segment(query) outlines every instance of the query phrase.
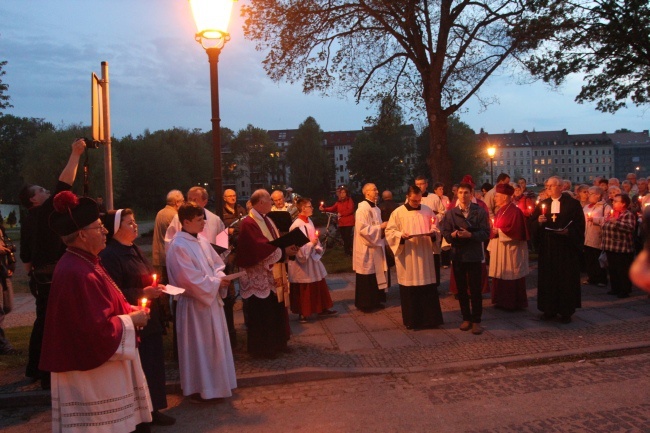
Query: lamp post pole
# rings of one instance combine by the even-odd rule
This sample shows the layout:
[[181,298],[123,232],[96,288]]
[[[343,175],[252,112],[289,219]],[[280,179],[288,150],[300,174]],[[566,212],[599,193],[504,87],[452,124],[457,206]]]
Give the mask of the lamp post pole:
[[493,164],[494,158],[492,155],[490,159],[491,160],[490,163],[491,171],[490,169],[491,175],[491,182],[492,186],[494,184],[493,171]]
[[211,47],[205,49],[208,56],[210,67],[211,106],[212,141],[213,155],[214,182],[215,200],[215,214],[223,219],[223,211],[222,186],[221,147],[220,122],[219,97],[218,74],[218,63],[221,47]]
[[494,184],[493,172],[494,158],[496,152],[496,148],[494,146],[490,146],[487,150],[488,155],[490,158],[490,166],[491,184]]

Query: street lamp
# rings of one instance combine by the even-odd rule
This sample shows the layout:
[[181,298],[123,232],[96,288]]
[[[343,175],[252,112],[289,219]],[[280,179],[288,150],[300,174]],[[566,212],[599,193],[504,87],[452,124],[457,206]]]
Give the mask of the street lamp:
[[216,215],[223,218],[222,181],[221,148],[218,82],[218,60],[221,50],[230,39],[227,29],[233,5],[233,0],[189,0],[197,29],[195,40],[200,43],[208,55],[210,67],[210,84],[211,90],[212,132],[214,179]]
[[493,171],[493,165],[494,157],[496,152],[496,148],[494,146],[490,146],[487,150],[488,155],[490,158],[490,168],[491,180],[491,184],[494,184]]

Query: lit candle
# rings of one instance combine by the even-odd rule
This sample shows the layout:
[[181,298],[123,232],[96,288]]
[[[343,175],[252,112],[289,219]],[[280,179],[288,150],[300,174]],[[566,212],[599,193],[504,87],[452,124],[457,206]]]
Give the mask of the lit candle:
[[319,237],[319,232],[317,229],[315,232],[315,236],[318,237]]
[[145,309],[147,307],[147,303],[148,301],[146,297],[142,297],[144,298],[140,298],[142,299],[140,300],[142,309]]
[[610,216],[613,216],[614,212],[614,211],[612,208],[610,211]]
[[591,215],[591,212],[588,212],[588,216],[590,219]]
[[431,225],[434,225],[435,223],[435,217],[431,217]]
[[494,222],[494,218],[491,218],[491,222],[494,227],[495,220]]
[[542,215],[545,215],[546,213],[546,206],[547,205],[543,204],[541,206],[542,211]]
[[157,286],[157,274],[153,273],[155,274],[152,274],[152,286],[155,287]]
[[320,204],[322,207],[324,205],[324,201],[321,201]]

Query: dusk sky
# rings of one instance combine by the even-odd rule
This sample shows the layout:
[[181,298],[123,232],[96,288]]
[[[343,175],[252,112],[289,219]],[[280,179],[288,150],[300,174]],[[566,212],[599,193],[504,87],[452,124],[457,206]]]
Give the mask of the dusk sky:
[[[0,4],[0,61],[7,60],[3,82],[8,84],[13,107],[5,112],[18,116],[43,118],[55,124],[90,124],[90,76],[93,71],[100,76],[102,60],[109,63],[112,133],[116,137],[175,127],[210,130],[209,66],[206,53],[194,39],[195,27],[187,0],[3,0]],[[255,51],[253,42],[243,39],[239,9],[246,0],[242,0],[235,4],[230,25],[231,40],[225,47],[219,61],[220,98],[222,125],[237,131],[248,124],[267,129],[294,129],[309,116],[313,116],[324,131],[361,129],[366,118],[377,110],[363,102],[357,105],[350,94],[347,99],[303,94],[300,84],[274,83],[266,76],[261,64],[265,53]],[[491,79],[481,92],[485,98],[496,97],[500,101],[481,113],[475,101],[466,106],[460,118],[477,132],[482,128],[491,133],[528,130],[554,130],[566,128],[572,134],[610,132],[620,128],[641,131],[650,127],[650,115],[646,109],[631,107],[614,115],[597,112],[591,104],[580,105],[573,101],[581,82],[577,76],[559,90],[552,90],[542,83],[518,85],[505,73]]]

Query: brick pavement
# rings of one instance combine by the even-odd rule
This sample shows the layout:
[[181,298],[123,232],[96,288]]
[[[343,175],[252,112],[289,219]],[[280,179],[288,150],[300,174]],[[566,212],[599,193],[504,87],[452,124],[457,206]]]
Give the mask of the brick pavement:
[[[485,299],[483,321],[486,331],[481,337],[457,330],[461,320],[457,301],[447,293],[449,270],[443,270],[443,283],[439,289],[445,324],[443,329],[414,331],[406,330],[402,324],[397,285],[389,289],[387,309],[371,314],[361,313],[354,308],[354,274],[339,274],[328,277],[338,316],[321,319],[314,318],[307,324],[298,323],[295,315],[291,315],[292,336],[290,344],[294,351],[275,360],[254,360],[247,355],[241,343],[235,352],[236,368],[240,387],[387,372],[404,373],[433,370],[462,370],[512,362],[532,362],[546,358],[632,348],[650,347],[650,300],[642,291],[634,291],[631,298],[620,300],[605,294],[607,289],[583,285],[583,308],[578,310],[571,325],[540,321],[536,309],[536,269],[534,265],[528,280],[529,309],[513,313],[497,310]],[[0,372],[0,402],[23,396],[28,399],[48,397],[22,378],[22,370]],[[33,322],[33,303],[27,294],[18,298],[16,312],[7,316],[9,327]],[[172,366],[167,370],[170,388],[177,391],[178,371]],[[240,341],[246,339],[242,312],[238,309],[236,317]]]

